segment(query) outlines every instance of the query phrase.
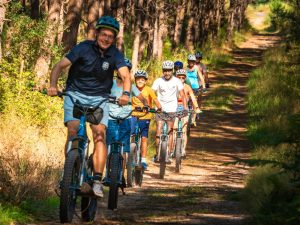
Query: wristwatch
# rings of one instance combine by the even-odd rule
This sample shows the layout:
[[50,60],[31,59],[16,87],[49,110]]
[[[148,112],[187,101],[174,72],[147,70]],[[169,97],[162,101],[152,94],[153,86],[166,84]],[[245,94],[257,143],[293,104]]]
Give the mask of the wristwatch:
[[126,91],[123,91],[123,95],[128,95],[126,96],[130,97],[130,92]]

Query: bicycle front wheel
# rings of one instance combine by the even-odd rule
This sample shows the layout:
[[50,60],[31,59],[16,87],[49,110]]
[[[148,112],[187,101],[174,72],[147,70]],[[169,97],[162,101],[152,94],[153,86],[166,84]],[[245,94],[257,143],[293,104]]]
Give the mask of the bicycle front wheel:
[[108,205],[108,209],[109,209],[113,210],[117,208],[118,197],[119,177],[121,169],[121,159],[122,161],[120,154],[112,153],[114,154],[111,154],[109,162],[109,167],[110,181],[109,188]]
[[76,204],[77,195],[76,193],[76,189],[78,186],[80,174],[80,161],[77,149],[72,149],[68,154],[65,161],[63,178],[61,182],[60,208],[59,209],[60,219],[61,223],[68,223],[72,221],[75,210]]
[[179,173],[181,168],[181,163],[182,143],[183,142],[182,138],[176,138],[175,152],[176,164],[175,168],[175,172]]
[[160,167],[159,176],[160,179],[164,179],[166,167],[167,150],[168,142],[164,140],[165,141],[161,141],[160,156],[160,160],[159,158],[160,163]]
[[134,177],[135,171],[135,158],[136,146],[137,148],[136,143],[131,143],[130,148],[130,153],[128,154],[127,169],[127,183],[128,187],[133,187],[133,186],[135,182],[134,180],[135,176]]
[[[82,196],[81,201],[81,211],[82,221],[85,222],[90,222],[94,221],[97,209],[97,200],[95,197],[91,196],[92,197],[86,196]],[[93,155],[90,155],[90,156],[87,163],[87,174],[88,176],[92,176],[93,174]],[[92,181],[91,180],[88,184],[92,186]]]

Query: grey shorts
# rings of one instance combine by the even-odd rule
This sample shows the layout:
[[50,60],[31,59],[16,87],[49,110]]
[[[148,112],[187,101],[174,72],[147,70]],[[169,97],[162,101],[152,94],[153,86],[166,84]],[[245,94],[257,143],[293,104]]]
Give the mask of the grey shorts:
[[155,115],[156,121],[167,121],[174,122],[176,117],[176,112],[170,112],[166,113],[156,113]]
[[[67,93],[71,95],[73,98],[73,100],[77,100],[81,103],[95,106],[99,104],[99,102],[103,100],[105,98],[101,96],[88,96],[78,92],[68,91]],[[71,100],[69,96],[65,96],[64,99],[64,123],[66,124],[67,122],[76,120],[79,121],[79,119],[73,117],[73,111],[74,105]],[[109,113],[109,105],[107,102],[103,102],[100,107],[103,109],[103,117],[101,121],[101,124],[105,125],[107,128],[108,123]]]

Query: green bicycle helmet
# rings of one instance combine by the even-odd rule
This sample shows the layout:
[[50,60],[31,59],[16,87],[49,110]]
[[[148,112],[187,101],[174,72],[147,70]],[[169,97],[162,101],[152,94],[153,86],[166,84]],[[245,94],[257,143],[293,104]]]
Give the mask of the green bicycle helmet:
[[113,30],[116,34],[116,35],[118,34],[120,29],[120,25],[118,21],[113,17],[109,16],[104,16],[99,18],[96,25],[96,29],[103,28],[107,28]]

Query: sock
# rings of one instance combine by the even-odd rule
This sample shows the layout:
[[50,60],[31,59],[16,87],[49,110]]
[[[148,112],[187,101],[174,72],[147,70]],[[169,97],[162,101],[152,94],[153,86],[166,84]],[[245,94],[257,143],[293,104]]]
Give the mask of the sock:
[[94,173],[94,180],[98,180],[101,181],[102,179],[102,173]]
[[146,158],[142,157],[141,160],[141,162],[147,163],[147,162]]

